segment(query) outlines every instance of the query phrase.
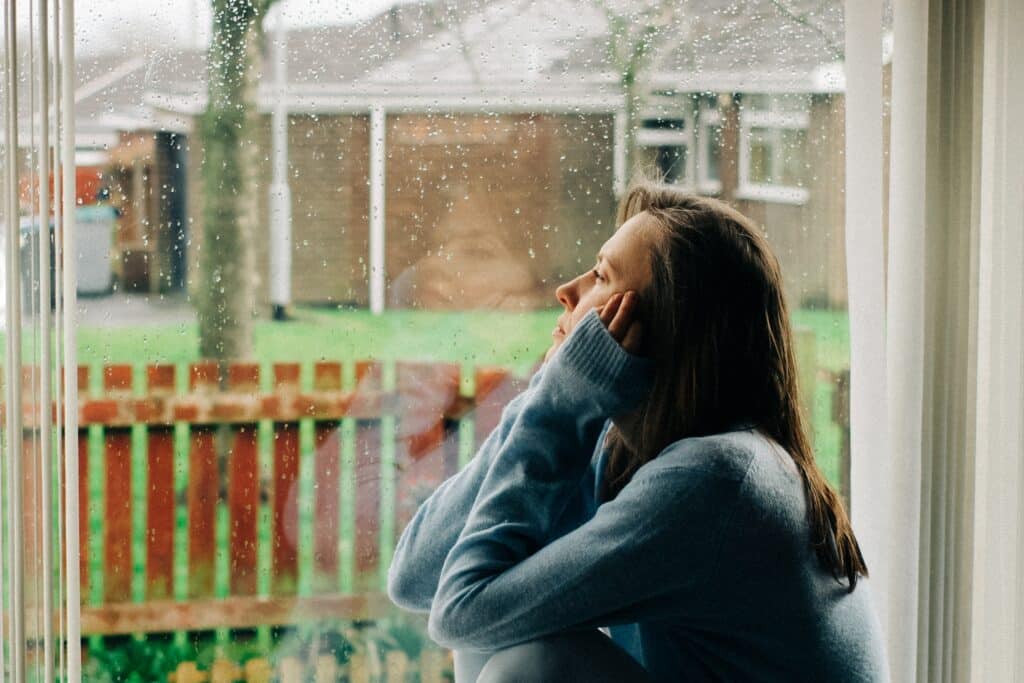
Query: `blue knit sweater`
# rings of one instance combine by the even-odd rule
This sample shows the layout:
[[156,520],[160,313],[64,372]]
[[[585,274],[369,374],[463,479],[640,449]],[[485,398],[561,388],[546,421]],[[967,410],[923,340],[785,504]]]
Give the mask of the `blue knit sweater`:
[[399,540],[389,572],[388,595],[399,607],[429,613],[428,632],[438,644],[455,650],[464,670],[477,671],[492,651],[561,631],[610,627],[606,632],[658,681],[878,681],[887,679],[884,650],[866,579],[851,594],[815,559],[801,479],[791,459],[778,445],[751,429],[677,441],[640,469],[614,500],[599,505],[598,494],[607,453],[602,446],[611,417],[630,411],[648,391],[653,370],[650,361],[625,353],[592,310],[504,411],[500,422],[466,468],[446,481],[423,503]]

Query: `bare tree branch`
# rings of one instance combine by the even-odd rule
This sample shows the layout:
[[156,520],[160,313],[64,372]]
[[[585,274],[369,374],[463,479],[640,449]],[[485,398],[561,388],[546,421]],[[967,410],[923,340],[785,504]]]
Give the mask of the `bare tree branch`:
[[843,45],[839,45],[833,40],[831,35],[815,22],[812,22],[806,14],[802,15],[797,14],[780,0],[770,0],[771,4],[775,7],[780,14],[797,24],[804,26],[819,35],[833,54],[842,59],[845,54]]

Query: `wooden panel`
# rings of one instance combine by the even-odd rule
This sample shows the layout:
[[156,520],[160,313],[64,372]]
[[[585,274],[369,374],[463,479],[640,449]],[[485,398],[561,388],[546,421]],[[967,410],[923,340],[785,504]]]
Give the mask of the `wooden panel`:
[[[132,462],[131,429],[122,427],[104,429],[104,473],[105,477],[104,500],[104,599],[108,602],[131,601],[132,563]],[[133,370],[129,364],[107,365],[103,369],[103,387],[105,395],[110,398],[125,398],[131,396]]]
[[[259,505],[259,475],[257,429],[257,423],[232,425],[232,444],[228,459],[229,559],[230,592],[235,595],[255,595],[257,590],[257,516]],[[256,393],[259,389],[259,366],[255,364],[233,364],[229,366],[228,387],[230,391]]]
[[444,426],[444,438],[442,446],[443,467],[442,480],[445,480],[458,472],[459,468],[459,452],[460,448],[459,421],[453,420],[445,419],[443,424]]
[[259,477],[257,432],[255,424],[239,425],[233,429],[233,443],[228,459],[229,558],[230,590],[232,594],[251,595],[257,593],[257,516],[259,504]]
[[[339,552],[340,460],[340,422],[336,420],[314,422],[315,442],[315,470],[314,517],[313,590],[317,592],[331,592],[338,589]],[[340,363],[317,362],[314,367],[314,388],[318,391],[332,391],[341,389],[342,376]]]
[[170,598],[173,594],[175,506],[174,485],[174,427],[155,426],[148,429],[147,478],[146,551],[146,599]]
[[[297,422],[274,422],[274,434],[272,494],[271,563],[271,592],[275,595],[290,595],[296,593],[298,576],[298,521],[299,426]],[[299,366],[295,364],[274,364],[274,383],[276,392],[285,394],[297,392],[299,384]]]
[[315,465],[314,524],[313,585],[317,592],[328,592],[337,589],[338,576],[340,481],[340,422],[331,421],[315,423]]
[[[119,602],[131,599],[132,561],[131,428],[116,427],[103,429],[103,470],[105,475],[103,525],[103,596],[107,602]],[[111,398],[131,397],[132,367],[128,365],[115,365],[103,367],[103,390],[105,395]]]
[[[216,445],[216,427],[206,425],[192,425],[190,436],[188,489],[188,594],[190,598],[210,597],[214,593],[216,537],[216,508],[219,496],[219,474]],[[190,366],[190,390],[196,395],[213,393],[219,389],[219,371],[216,362],[201,362]]]
[[503,409],[525,386],[525,381],[515,378],[505,368],[489,367],[481,367],[475,371],[476,403],[473,415],[475,443],[477,449],[499,423]]
[[89,512],[92,505],[99,503],[90,499],[89,474],[90,470],[89,445],[88,429],[80,429],[78,433],[79,472],[78,480],[79,512],[79,550],[80,593],[83,598],[83,602],[87,602],[90,595],[90,573],[89,569],[90,547],[90,517]]
[[216,453],[215,428],[207,426],[193,426],[190,435],[188,490],[188,510],[189,596],[194,598],[212,596],[214,589],[215,565],[215,529],[216,507],[219,495],[219,477]]
[[23,503],[22,526],[22,553],[24,572],[23,580],[25,601],[29,608],[38,608],[36,596],[42,596],[41,549],[41,525],[38,511],[41,505],[41,474],[38,460],[39,436],[37,431],[26,428],[23,432],[22,447],[22,489]]
[[124,428],[107,428],[104,434],[105,451],[104,456],[105,487],[104,494],[104,595],[107,602],[129,601],[131,597],[132,565],[132,553],[131,430]]
[[457,433],[446,432],[444,417],[457,402],[459,390],[459,366],[454,364],[430,363],[401,363],[396,364],[396,421],[398,436],[396,443],[395,532],[396,540],[414,514],[420,503],[444,480],[451,446],[446,446],[446,436],[457,438]]
[[180,630],[199,631],[220,627],[231,628],[243,628],[264,625],[288,625],[300,621],[309,622],[327,619],[358,620],[374,620],[394,615],[394,609],[386,595],[379,593],[366,593],[359,595],[331,595],[308,597],[235,597],[189,601],[157,600],[140,603],[126,603],[83,608],[81,623],[83,635],[113,635],[146,632],[168,632]]
[[[172,597],[173,593],[175,508],[174,485],[174,428],[170,426],[150,426],[147,431],[147,467],[146,562],[146,599],[162,599]],[[167,397],[173,394],[175,386],[175,369],[173,365],[149,365],[146,370],[149,396]]]
[[[381,423],[379,419],[358,419],[355,425],[355,492],[354,587],[356,591],[371,590],[379,586],[380,565],[381,449]],[[357,386],[354,404],[358,404],[363,396],[371,396],[382,387],[382,365],[375,361],[359,361],[356,365],[356,376]]]

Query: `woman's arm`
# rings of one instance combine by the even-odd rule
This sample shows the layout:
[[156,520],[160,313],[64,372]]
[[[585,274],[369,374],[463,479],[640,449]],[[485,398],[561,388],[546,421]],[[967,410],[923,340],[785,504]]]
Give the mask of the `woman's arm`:
[[543,364],[530,380],[527,389],[511,400],[503,409],[499,423],[483,442],[475,455],[463,469],[443,482],[421,505],[399,538],[388,572],[387,594],[395,604],[408,610],[425,612],[429,611],[444,560],[460,533],[494,455],[505,443],[528,395],[535,390],[546,368]]
[[711,511],[734,499],[740,481],[680,476],[663,468],[643,468],[614,500],[601,506],[590,522],[547,544],[552,523],[589,463],[588,445],[608,418],[630,410],[649,389],[651,363],[626,353],[610,335],[595,311],[590,311],[551,360],[539,385],[526,399],[511,436],[497,452],[458,539],[444,563],[428,624],[430,636],[444,647],[492,651],[552,633],[679,614],[679,595],[692,595],[692,608],[700,599],[700,587],[712,565],[713,543],[720,520]]

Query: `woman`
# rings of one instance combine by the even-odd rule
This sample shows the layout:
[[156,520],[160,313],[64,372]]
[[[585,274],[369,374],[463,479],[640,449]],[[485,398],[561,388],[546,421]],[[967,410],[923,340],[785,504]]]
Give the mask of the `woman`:
[[439,644],[456,650],[457,679],[489,681],[587,680],[592,681],[877,681],[887,676],[878,624],[866,588],[867,570],[843,504],[815,464],[799,406],[795,358],[778,264],[761,234],[746,218],[723,203],[644,183],[632,189],[621,204],[618,229],[602,247],[595,268],[558,288],[556,295],[564,308],[545,362],[522,394],[512,401],[472,462],[424,502],[400,539],[389,574],[389,595],[399,606],[429,612],[428,632]]

